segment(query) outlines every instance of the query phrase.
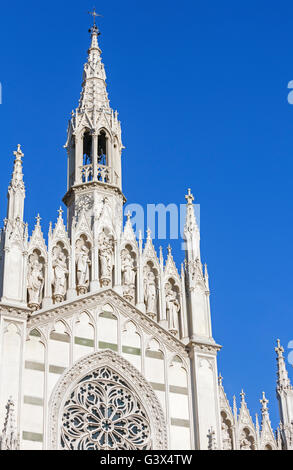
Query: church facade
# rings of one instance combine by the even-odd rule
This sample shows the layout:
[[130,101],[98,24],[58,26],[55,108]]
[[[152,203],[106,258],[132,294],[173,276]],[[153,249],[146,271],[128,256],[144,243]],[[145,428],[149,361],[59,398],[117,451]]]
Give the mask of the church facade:
[[178,272],[170,247],[165,260],[162,250],[157,254],[149,230],[145,241],[135,236],[129,214],[123,226],[123,209],[125,198],[122,189],[121,157],[123,148],[118,114],[111,109],[106,88],[106,77],[98,41],[99,31],[95,24],[91,30],[91,42],[84,70],[80,101],[69,122],[66,145],[68,160],[67,189],[63,201],[67,208],[67,220],[65,224],[61,208],[55,226],[50,225],[46,243],[38,215],[31,237],[24,219],[25,187],[23,173],[23,154],[19,145],[15,153],[13,173],[8,190],[8,206],[0,243],[0,449],[130,450],[199,449],[222,450],[293,449],[293,391],[287,372],[281,344],[276,347],[278,370],[277,394],[279,399],[281,425],[275,434],[272,429],[265,394],[261,400],[261,422],[252,420],[242,391],[239,411],[234,397],[232,409],[217,370],[217,355],[221,347],[215,341],[212,334],[208,272],[201,262],[199,230],[195,215],[191,190],[186,197],[186,218],[184,234],[186,250],[185,263]]

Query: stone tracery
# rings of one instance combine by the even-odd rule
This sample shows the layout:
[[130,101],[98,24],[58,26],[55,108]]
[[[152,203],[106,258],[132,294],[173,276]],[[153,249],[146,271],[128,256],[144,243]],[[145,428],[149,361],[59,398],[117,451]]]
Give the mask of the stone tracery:
[[141,402],[122,379],[112,370],[108,367],[104,367],[89,374],[76,385],[65,405],[62,420],[61,446],[65,449],[78,450],[146,450],[151,448],[151,437],[150,424],[145,410]]

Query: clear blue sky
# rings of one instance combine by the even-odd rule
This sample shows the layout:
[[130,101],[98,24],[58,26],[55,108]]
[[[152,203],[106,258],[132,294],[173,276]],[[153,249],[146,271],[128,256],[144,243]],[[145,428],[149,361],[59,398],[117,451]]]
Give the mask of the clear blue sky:
[[[191,187],[201,208],[202,257],[209,265],[214,338],[224,347],[219,356],[219,366],[229,398],[245,389],[252,414],[259,410],[261,393],[264,389],[269,397],[272,422],[276,426],[278,418],[275,394],[276,366],[274,347],[278,336],[285,347],[293,337],[292,300],[293,270],[292,232],[293,108],[287,101],[287,84],[293,77],[293,4],[288,1],[273,2],[249,0],[245,2],[223,1],[166,0],[142,2],[113,0],[95,5],[104,18],[98,22],[102,31],[101,45],[108,78],[108,88],[112,106],[118,109],[124,137],[124,190],[129,202],[152,203],[183,203],[187,187]],[[12,152],[20,142],[25,153],[26,217],[31,229],[37,211],[41,213],[45,233],[50,220],[54,221],[66,186],[66,158],[64,148],[68,119],[79,98],[82,70],[89,42],[88,29],[91,21],[86,12],[93,7],[92,1],[24,2],[16,1],[2,3],[0,24],[1,61],[0,74],[3,90],[3,103],[0,107],[1,130],[0,217],[5,218],[7,188],[12,168]],[[183,257],[178,241],[174,253],[178,265]]]

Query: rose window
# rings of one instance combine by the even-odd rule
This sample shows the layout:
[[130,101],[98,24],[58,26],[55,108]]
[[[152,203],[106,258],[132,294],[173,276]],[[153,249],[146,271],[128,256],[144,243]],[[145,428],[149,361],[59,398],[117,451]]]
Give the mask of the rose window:
[[151,449],[151,432],[148,417],[142,404],[136,395],[119,375],[106,366],[87,375],[75,386],[65,404],[62,419],[61,444],[63,449],[76,450],[144,450]]

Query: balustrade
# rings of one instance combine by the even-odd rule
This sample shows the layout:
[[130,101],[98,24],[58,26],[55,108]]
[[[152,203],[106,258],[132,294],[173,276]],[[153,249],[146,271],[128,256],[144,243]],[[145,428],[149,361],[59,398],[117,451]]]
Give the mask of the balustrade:
[[84,165],[80,167],[81,173],[81,179],[82,183],[88,183],[94,181],[98,181],[103,183],[117,185],[118,183],[118,176],[114,169],[105,165],[97,164],[97,171],[95,176],[94,171],[93,164]]

